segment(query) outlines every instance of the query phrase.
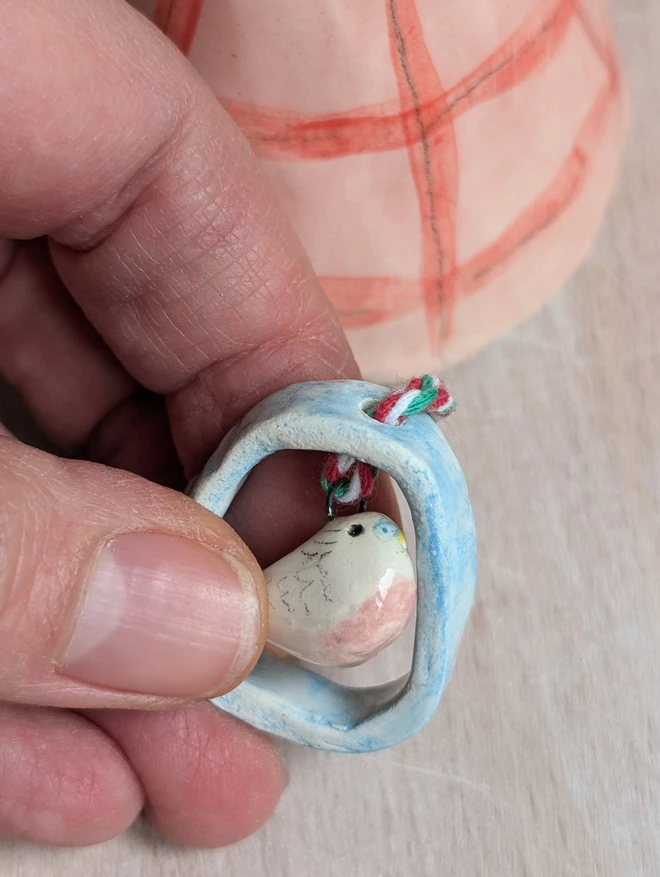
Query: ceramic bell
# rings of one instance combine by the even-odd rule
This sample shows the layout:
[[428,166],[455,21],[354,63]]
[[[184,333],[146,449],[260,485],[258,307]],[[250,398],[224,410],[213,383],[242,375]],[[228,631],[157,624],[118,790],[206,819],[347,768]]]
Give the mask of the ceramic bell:
[[[302,383],[282,390],[260,403],[228,434],[190,490],[191,497],[222,517],[252,469],[264,458],[283,449],[326,451],[349,456],[390,475],[399,485],[409,505],[415,530],[417,584],[401,532],[392,520],[371,512],[332,519],[317,535],[266,570],[270,607],[269,641],[275,651],[290,653],[281,658],[267,649],[251,674],[237,688],[211,702],[258,728],[308,746],[344,752],[368,752],[396,745],[418,731],[432,717],[449,677],[472,602],[476,576],[476,545],[473,518],[463,474],[440,429],[428,413],[417,413],[400,423],[379,422],[368,414],[392,393],[387,388],[356,381]],[[416,604],[416,630],[412,666],[408,676],[372,688],[342,686],[300,665],[291,654],[312,663],[336,666],[359,663],[379,651],[401,632]]]

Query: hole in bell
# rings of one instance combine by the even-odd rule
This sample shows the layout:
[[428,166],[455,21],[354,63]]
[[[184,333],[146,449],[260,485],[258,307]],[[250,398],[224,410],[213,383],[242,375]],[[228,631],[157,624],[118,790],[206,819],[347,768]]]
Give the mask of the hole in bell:
[[[375,411],[380,403],[381,399],[367,399],[362,402],[359,407],[362,412],[369,417],[373,419],[372,416]],[[379,420],[374,422],[379,423]]]

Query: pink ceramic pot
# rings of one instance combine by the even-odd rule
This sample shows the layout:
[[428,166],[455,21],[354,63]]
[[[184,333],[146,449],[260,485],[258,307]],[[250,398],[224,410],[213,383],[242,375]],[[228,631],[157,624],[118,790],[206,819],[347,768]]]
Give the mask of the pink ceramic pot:
[[470,353],[530,313],[562,284],[584,255],[598,227],[615,176],[625,124],[621,81],[602,0],[315,0],[135,0],[190,58],[248,137],[274,184],[344,325],[366,377],[385,381],[430,369]]

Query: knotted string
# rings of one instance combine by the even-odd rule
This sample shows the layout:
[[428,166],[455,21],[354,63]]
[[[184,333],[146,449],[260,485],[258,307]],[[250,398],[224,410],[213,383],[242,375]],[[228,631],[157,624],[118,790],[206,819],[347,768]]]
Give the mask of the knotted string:
[[[455,410],[455,401],[439,377],[425,375],[413,378],[405,385],[394,390],[381,401],[373,411],[367,412],[374,420],[393,426],[398,426],[408,417],[424,412],[438,419],[446,417]],[[347,506],[359,503],[364,509],[368,500],[373,494],[378,473],[376,468],[349,455],[332,453],[326,460],[321,478],[322,487],[326,493],[328,517],[332,517],[334,503]]]

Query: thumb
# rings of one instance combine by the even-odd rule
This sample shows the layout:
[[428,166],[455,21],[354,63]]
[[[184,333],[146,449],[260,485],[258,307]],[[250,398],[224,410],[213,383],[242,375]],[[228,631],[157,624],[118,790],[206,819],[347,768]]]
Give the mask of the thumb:
[[69,707],[147,707],[212,696],[234,687],[251,669],[264,645],[267,621],[265,587],[260,568],[238,536],[221,520],[184,496],[129,474],[89,463],[60,460],[0,433],[0,700]]

